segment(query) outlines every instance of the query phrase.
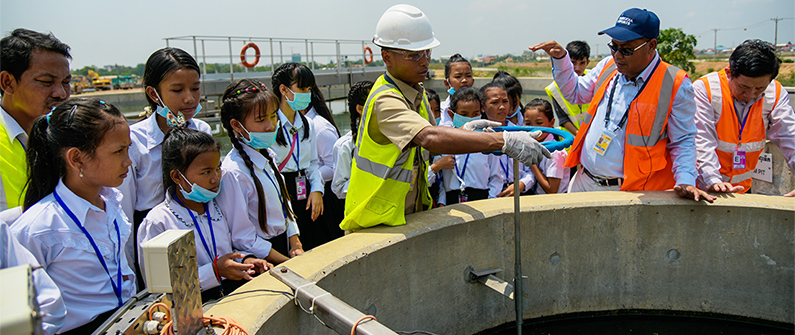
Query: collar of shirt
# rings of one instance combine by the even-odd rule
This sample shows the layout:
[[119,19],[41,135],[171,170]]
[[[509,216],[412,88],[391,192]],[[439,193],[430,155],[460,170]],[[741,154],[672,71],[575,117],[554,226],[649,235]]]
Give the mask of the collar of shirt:
[[305,117],[312,120],[319,115],[316,111],[314,107],[310,107],[309,111],[305,114]]
[[23,145],[27,146],[28,135],[24,130],[13,117],[9,114],[0,106],[0,114],[2,114],[0,120],[3,124],[9,137],[9,141],[13,143],[14,139],[20,136],[20,140]]
[[[86,217],[89,211],[103,212],[104,211],[86,200],[78,196],[73,192],[63,183],[63,179],[61,179],[55,189],[65,204],[81,222],[82,226],[87,223]],[[121,206],[122,194],[114,188],[102,187],[100,194],[101,198],[105,201],[105,212],[108,218],[114,218],[118,216],[121,211]],[[120,227],[124,224],[119,222]]]
[[[256,168],[260,170],[264,169],[268,164],[267,158],[263,156],[263,154],[247,145],[240,143],[243,149],[249,157],[251,161]],[[270,149],[266,149],[269,155],[270,153]],[[238,154],[236,150],[233,151]]]
[[629,80],[627,76],[622,74],[619,78],[618,83],[622,85],[632,84],[639,87],[643,85],[644,81],[652,75],[652,71],[657,63],[660,59],[659,54],[655,51],[655,55],[651,62],[647,66],[633,81]]
[[736,114],[737,114],[738,118],[742,119],[743,117],[755,103],[764,98],[765,94],[764,95],[764,91],[760,96],[754,99],[747,102],[743,102],[733,98],[734,105]]
[[286,115],[279,109],[278,111],[278,115],[282,126],[289,130],[289,128],[294,127],[298,130],[299,130],[303,127],[303,123],[302,118],[298,114],[301,112],[296,111],[295,119],[295,123],[294,124],[290,122]]
[[[158,115],[154,113],[148,117],[140,122],[143,126],[142,129],[147,139],[146,147],[150,150],[155,147],[163,143],[165,135],[158,125],[156,115]],[[199,128],[195,125],[194,119],[189,119],[191,120],[187,120],[187,128],[195,129]]]
[[424,87],[419,83],[414,86],[411,86],[401,80],[396,78],[387,71],[386,74],[390,78],[397,84],[398,88],[404,96],[407,99],[411,109],[416,109],[422,102],[422,92],[424,91]]

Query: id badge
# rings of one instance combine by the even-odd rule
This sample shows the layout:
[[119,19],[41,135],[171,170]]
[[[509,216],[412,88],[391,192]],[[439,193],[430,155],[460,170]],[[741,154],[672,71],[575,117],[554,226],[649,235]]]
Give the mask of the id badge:
[[468,201],[468,195],[462,191],[459,194],[458,198],[459,202],[458,200],[459,203],[463,203]]
[[415,165],[414,164],[412,171],[412,179],[410,185],[409,191],[413,191],[414,188],[417,181],[417,177],[419,172],[419,166]]
[[595,152],[604,157],[604,155],[612,140],[614,135],[606,130],[600,136],[593,148]]
[[735,169],[739,169],[741,170],[746,168],[746,152],[744,151],[735,150],[733,154],[733,168]]
[[306,179],[306,177],[302,175],[296,177],[295,182],[296,180],[296,190],[297,200],[303,200],[307,198]]

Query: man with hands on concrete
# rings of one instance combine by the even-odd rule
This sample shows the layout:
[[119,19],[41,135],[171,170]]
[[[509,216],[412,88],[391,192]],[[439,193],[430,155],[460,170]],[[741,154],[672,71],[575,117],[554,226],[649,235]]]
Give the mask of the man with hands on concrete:
[[[696,125],[699,133],[696,139],[699,175],[698,183],[708,191],[732,193],[745,193],[752,187],[751,175],[756,167],[760,154],[764,151],[766,138],[781,149],[790,168],[795,170],[795,113],[790,105],[787,92],[775,78],[779,72],[780,62],[771,43],[758,40],[747,40],[735,49],[730,56],[728,68],[708,74],[693,83],[696,105]],[[784,196],[795,197],[795,190]]]
[[603,60],[584,76],[577,77],[566,50],[555,41],[542,42],[529,48],[533,51],[544,50],[551,57],[554,79],[567,101],[576,104],[591,102],[566,162],[566,167],[582,166],[570,183],[569,192],[607,191],[612,190],[632,191],[673,189],[678,196],[711,202],[716,198],[695,187],[697,174],[695,148],[696,129],[694,119],[695,107],[691,82],[684,71],[662,61],[656,49],[659,32],[659,20],[653,12],[634,8],[622,12],[614,26],[600,32],[611,37],[610,48],[612,56]]
[[358,229],[382,224],[401,225],[406,223],[405,214],[421,211],[432,207],[426,177],[430,152],[441,154],[457,154],[493,151],[501,151],[527,165],[535,164],[545,156],[550,157],[550,152],[533,138],[539,135],[526,132],[511,132],[497,133],[485,131],[478,132],[472,131],[502,125],[488,120],[474,120],[463,127],[467,130],[436,126],[422,84],[429,67],[431,49],[441,44],[434,36],[429,20],[421,10],[411,5],[395,5],[387,10],[378,22],[373,42],[381,48],[381,55],[388,71],[376,81],[367,99],[359,128],[345,208],[345,217],[340,226],[344,230]]

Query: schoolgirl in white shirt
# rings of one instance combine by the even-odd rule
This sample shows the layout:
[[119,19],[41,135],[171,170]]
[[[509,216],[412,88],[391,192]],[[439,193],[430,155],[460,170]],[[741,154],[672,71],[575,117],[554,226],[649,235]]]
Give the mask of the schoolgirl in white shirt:
[[[252,275],[264,273],[272,266],[265,261],[233,250],[230,230],[224,215],[214,198],[218,195],[221,187],[221,178],[220,143],[211,135],[193,129],[172,129],[164,141],[162,154],[163,178],[166,196],[165,200],[150,211],[139,227],[138,236],[138,247],[169,229],[187,229],[194,230],[195,245],[197,250],[198,273],[203,302],[219,298],[252,279]],[[142,265],[142,250],[139,250],[139,261]]]
[[301,110],[301,113],[305,115],[311,122],[316,136],[315,141],[317,149],[318,163],[318,168],[324,184],[323,201],[323,205],[324,211],[321,217],[330,239],[335,239],[344,235],[343,231],[338,227],[344,216],[344,202],[340,201],[333,192],[331,187],[335,166],[333,155],[333,149],[335,142],[339,139],[340,134],[330,110],[326,104],[325,98],[316,84],[311,87],[311,101],[308,109]]
[[[444,203],[447,205],[470,201],[481,200],[490,198],[490,190],[501,187],[502,181],[499,177],[495,156],[490,154],[478,153],[455,155],[455,163],[452,169],[444,169],[442,173],[445,196]],[[480,118],[482,109],[482,99],[478,91],[468,86],[457,91],[453,94],[448,112],[451,121],[441,125],[460,128],[466,123]]]
[[[565,161],[567,157],[567,152],[563,150],[552,152],[552,157],[548,158],[544,157],[541,162],[524,168],[527,173],[533,176],[535,181],[534,194],[543,194],[566,193],[570,178],[570,168],[565,166]],[[554,113],[551,104],[547,101],[543,99],[534,99],[527,104],[524,108],[524,121],[526,126],[531,126],[551,128],[554,127]],[[549,141],[554,141],[555,137],[551,134],[542,134],[543,138],[538,142]]]
[[[165,135],[172,127],[185,127],[202,131],[209,134],[211,130],[207,123],[193,118],[201,109],[200,100],[200,71],[197,63],[188,53],[180,49],[167,47],[154,52],[147,60],[143,77],[146,98],[149,104],[148,108],[154,112],[148,117],[130,127],[132,144],[129,153],[132,164],[130,175],[118,189],[124,194],[123,205],[125,213],[132,221],[134,235],[138,226],[149,210],[164,200],[164,190],[162,184],[161,151]],[[137,247],[132,244],[138,239],[133,238],[127,247],[133,263],[137,262]],[[138,283],[142,290],[144,284],[140,275]]]
[[227,154],[222,163],[224,190],[218,195],[217,202],[224,212],[231,231],[234,247],[239,250],[251,253],[272,263],[278,264],[303,253],[302,242],[299,238],[299,231],[291,206],[291,202],[283,179],[273,159],[273,153],[269,148],[275,141],[276,129],[279,125],[277,112],[278,100],[272,92],[268,91],[264,84],[248,79],[241,79],[229,85],[224,93],[221,111],[221,121],[229,136],[234,149]]
[[315,84],[315,79],[310,69],[304,65],[296,63],[285,63],[278,67],[272,75],[272,84],[273,92],[279,100],[279,108],[278,115],[280,124],[277,130],[276,142],[271,148],[275,154],[275,162],[284,177],[290,197],[293,211],[296,215],[304,249],[309,250],[332,239],[327,230],[322,217],[324,206],[323,202],[324,184],[318,167],[317,146],[315,130],[307,118],[297,111],[308,108],[311,102],[311,89]]
[[[332,181],[331,188],[339,199],[345,199],[347,194],[348,186],[351,174],[353,151],[355,146],[360,118],[369,92],[373,85],[372,81],[359,81],[351,86],[348,96],[348,103],[351,123],[350,124],[351,130],[335,142],[333,150],[334,163],[335,169]],[[342,202],[343,207],[345,202]]]
[[124,246],[130,236],[131,226],[121,207],[121,193],[116,190],[126,176],[131,163],[127,153],[130,143],[129,128],[123,115],[113,106],[95,99],[73,98],[61,104],[49,114],[36,120],[32,128],[28,146],[28,163],[31,171],[24,201],[24,212],[11,227],[11,233],[41,264],[61,291],[67,314],[61,333],[88,334],[96,328],[119,307],[136,293],[135,274],[128,264]]

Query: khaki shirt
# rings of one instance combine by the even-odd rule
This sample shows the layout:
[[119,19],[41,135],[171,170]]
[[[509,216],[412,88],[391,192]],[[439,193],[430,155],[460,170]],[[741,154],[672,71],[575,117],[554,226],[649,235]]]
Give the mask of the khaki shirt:
[[[405,98],[399,92],[389,91],[382,94],[373,102],[374,106],[373,111],[376,122],[369,124],[369,135],[378,143],[383,144],[394,143],[401,151],[413,149],[415,145],[410,141],[424,128],[436,124],[432,114],[429,110],[428,120],[418,114],[422,103],[424,88],[421,83],[411,86],[393,76],[387,71],[386,75],[390,77],[397,85],[398,89],[402,92]],[[425,171],[420,164],[421,156],[417,154],[414,164],[414,170],[419,172],[414,178],[414,184],[406,198],[406,214],[415,212],[418,199],[418,190],[422,187],[426,187]]]

